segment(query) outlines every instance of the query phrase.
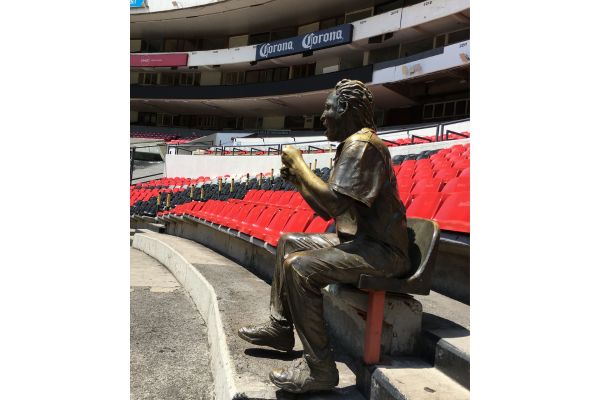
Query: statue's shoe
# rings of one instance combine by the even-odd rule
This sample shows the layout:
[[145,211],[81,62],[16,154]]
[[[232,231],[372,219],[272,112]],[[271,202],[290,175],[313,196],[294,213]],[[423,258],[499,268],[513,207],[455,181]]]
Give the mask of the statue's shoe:
[[335,364],[324,368],[310,368],[303,357],[294,361],[293,365],[287,368],[281,369],[276,369],[272,370],[269,376],[272,383],[284,390],[293,393],[301,393],[317,391],[327,391],[336,387],[339,382],[339,374]]
[[273,319],[268,322],[260,325],[243,327],[238,330],[238,335],[247,342],[257,345],[271,347],[278,350],[288,352],[293,350],[295,340],[294,339],[293,328],[282,326]]

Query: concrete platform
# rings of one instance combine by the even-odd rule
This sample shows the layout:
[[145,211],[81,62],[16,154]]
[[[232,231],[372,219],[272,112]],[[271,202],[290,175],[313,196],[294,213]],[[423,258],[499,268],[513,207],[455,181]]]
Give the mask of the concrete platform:
[[334,391],[327,393],[311,394],[292,396],[276,388],[268,379],[268,374],[272,368],[287,366],[293,359],[301,356],[301,346],[297,336],[295,351],[289,354],[254,346],[245,342],[237,336],[237,329],[244,324],[266,321],[268,319],[270,286],[236,263],[193,241],[173,236],[151,232],[135,233],[132,246],[155,258],[168,268],[190,295],[207,325],[210,354],[210,367],[214,375],[214,390],[216,399],[269,399],[284,398],[307,399],[365,399],[356,388],[356,377],[347,365],[351,362],[340,353],[336,359],[340,373],[340,383]]
[[209,365],[207,327],[187,293],[168,270],[154,259],[136,249],[130,249],[130,372],[130,396],[132,400],[144,399],[203,400],[214,399],[212,374]]
[[423,320],[421,346],[421,356],[439,370],[466,388],[470,388],[470,306],[436,292],[432,292],[427,296],[414,296],[423,305]]
[[373,375],[372,380],[370,400],[402,399],[407,400],[469,400],[469,391],[456,383],[438,370],[417,359],[395,360],[391,366],[384,366],[377,368]]

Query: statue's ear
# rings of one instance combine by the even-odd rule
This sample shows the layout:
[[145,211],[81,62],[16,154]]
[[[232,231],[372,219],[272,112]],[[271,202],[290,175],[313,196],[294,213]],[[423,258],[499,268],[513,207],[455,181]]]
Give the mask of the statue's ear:
[[346,101],[340,100],[338,102],[338,114],[344,114],[348,109],[348,104]]

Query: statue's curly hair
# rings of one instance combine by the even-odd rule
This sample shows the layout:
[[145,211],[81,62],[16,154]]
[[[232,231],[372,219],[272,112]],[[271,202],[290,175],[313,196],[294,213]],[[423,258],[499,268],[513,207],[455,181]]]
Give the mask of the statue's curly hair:
[[375,126],[373,112],[373,95],[363,82],[356,80],[343,79],[337,83],[334,90],[338,96],[338,101],[347,104],[347,108],[346,112],[350,111],[350,114],[355,120],[360,127],[376,128]]

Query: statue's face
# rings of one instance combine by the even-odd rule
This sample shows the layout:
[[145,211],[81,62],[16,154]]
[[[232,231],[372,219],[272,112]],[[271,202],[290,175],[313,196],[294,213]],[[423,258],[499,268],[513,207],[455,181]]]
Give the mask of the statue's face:
[[344,124],[346,117],[344,110],[340,110],[339,98],[333,90],[326,99],[324,111],[321,116],[321,121],[326,128],[326,136],[329,141],[339,141],[343,140],[344,132]]

